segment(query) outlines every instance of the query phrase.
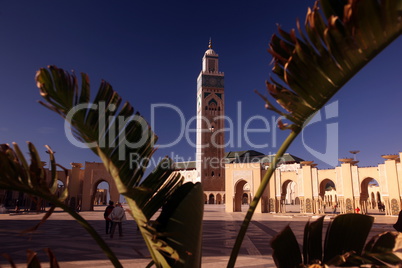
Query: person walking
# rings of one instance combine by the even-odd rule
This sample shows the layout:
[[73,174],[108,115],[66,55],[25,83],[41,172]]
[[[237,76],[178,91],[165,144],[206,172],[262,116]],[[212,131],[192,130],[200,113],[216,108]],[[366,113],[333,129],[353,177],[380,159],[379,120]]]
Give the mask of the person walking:
[[333,207],[333,214],[336,214],[337,206],[337,205],[336,203]]
[[115,207],[112,211],[109,217],[112,221],[113,222],[112,227],[110,234],[110,236],[112,239],[117,225],[119,226],[119,236],[122,237],[123,235],[122,226],[122,222],[126,220],[125,210],[123,208],[121,204],[122,203],[117,202]]
[[109,204],[106,208],[104,212],[104,218],[106,222],[106,234],[109,234],[111,232],[112,226],[113,225],[112,221],[109,216],[114,208],[114,202],[110,200],[109,203]]

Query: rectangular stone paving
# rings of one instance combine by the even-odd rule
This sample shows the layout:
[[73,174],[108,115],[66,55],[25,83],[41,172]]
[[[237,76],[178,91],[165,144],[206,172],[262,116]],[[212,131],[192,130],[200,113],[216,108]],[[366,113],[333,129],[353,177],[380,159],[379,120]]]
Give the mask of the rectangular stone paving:
[[[10,255],[18,267],[26,267],[26,250],[30,249],[36,251],[43,267],[49,267],[48,258],[43,248],[51,248],[62,268],[77,267],[112,267],[111,263],[86,231],[66,213],[57,210],[36,232],[29,234],[21,234],[22,231],[34,226],[41,219],[44,214],[22,214],[16,215],[0,214],[0,255],[6,253]],[[312,215],[302,215],[295,213],[285,214],[255,214],[243,243],[237,262],[235,267],[274,267],[270,245],[271,239],[289,223],[300,244],[305,224],[308,220],[316,220]],[[202,267],[214,268],[226,267],[237,233],[245,214],[244,212],[230,213],[224,213],[224,205],[206,205],[203,224],[203,254]],[[80,212],[81,216],[88,220],[101,235],[116,254],[125,267],[144,267],[151,261],[149,254],[140,234],[137,230],[135,223],[131,217],[123,224],[124,237],[120,238],[116,234],[114,240],[105,234],[105,223],[103,217],[104,206],[99,206],[94,211]],[[386,231],[393,231],[392,224],[396,222],[396,217],[375,215],[375,221],[371,236]],[[4,257],[0,256],[0,267],[10,267]],[[328,214],[325,221],[327,225],[332,215]]]

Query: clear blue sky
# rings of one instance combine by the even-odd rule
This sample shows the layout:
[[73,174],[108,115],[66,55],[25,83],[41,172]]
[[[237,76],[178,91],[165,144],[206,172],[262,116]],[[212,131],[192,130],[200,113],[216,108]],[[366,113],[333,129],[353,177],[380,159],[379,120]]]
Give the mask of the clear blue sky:
[[[97,90],[100,80],[104,79],[113,85],[114,89],[149,121],[151,120],[151,107],[156,104],[165,103],[178,107],[188,121],[196,112],[196,79],[201,69],[201,60],[211,36],[213,47],[220,57],[220,71],[225,72],[226,115],[234,120],[234,146],[226,149],[230,151],[254,149],[267,154],[276,152],[286,133],[278,130],[273,137],[272,112],[264,110],[264,103],[252,90],[265,91],[265,83],[271,71],[271,56],[266,52],[270,38],[276,31],[276,24],[280,24],[286,30],[293,28],[297,17],[304,21],[307,7],[314,5],[311,0],[256,1],[127,1],[75,1],[6,1],[0,0],[0,90],[1,94],[0,117],[0,143],[18,142],[25,150],[25,141],[32,141],[40,151],[43,158],[47,160],[44,145],[49,144],[56,153],[56,161],[70,169],[70,162],[100,161],[90,150],[77,148],[69,143],[64,133],[63,119],[37,103],[40,98],[34,79],[35,73],[39,68],[51,65],[90,74],[93,95]],[[338,127],[338,146],[331,157],[350,157],[349,150],[361,150],[357,157],[361,166],[376,165],[383,161],[380,155],[397,153],[402,150],[402,78],[401,57],[402,39],[399,38],[347,84],[332,100],[338,107],[335,117],[316,123],[305,130],[304,143],[300,137],[289,149],[290,153],[307,160],[314,160],[322,168],[331,167],[315,157],[311,152],[326,153],[326,125],[330,123]],[[156,110],[154,121],[155,131],[160,138],[160,144],[166,144],[175,140],[179,136],[180,118],[174,110],[165,108]],[[266,117],[271,124],[271,132],[249,134],[249,140],[255,144],[269,143],[265,148],[254,148],[237,134],[247,119],[258,116]],[[194,159],[195,149],[184,139],[175,146],[158,150],[155,159],[164,155],[178,156],[185,160]],[[263,128],[262,120],[254,120],[249,127]],[[239,104],[241,108],[242,123],[238,124]]]

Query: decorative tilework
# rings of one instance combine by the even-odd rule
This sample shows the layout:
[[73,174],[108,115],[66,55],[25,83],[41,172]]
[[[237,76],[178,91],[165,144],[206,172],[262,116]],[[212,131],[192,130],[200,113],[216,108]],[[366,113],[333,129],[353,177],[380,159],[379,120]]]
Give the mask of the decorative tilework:
[[307,198],[306,201],[306,205],[305,203],[306,209],[306,213],[311,213],[313,212],[312,207],[312,203],[310,198]]
[[273,198],[270,198],[269,201],[269,212],[275,212],[275,202]]
[[394,215],[398,215],[400,210],[400,208],[397,200],[396,199],[392,199],[391,202],[391,214]]
[[224,77],[222,76],[206,75],[202,75],[202,86],[205,87],[220,88],[224,88]]
[[346,201],[346,213],[353,213],[354,211],[353,212],[352,202],[350,198],[347,198]]

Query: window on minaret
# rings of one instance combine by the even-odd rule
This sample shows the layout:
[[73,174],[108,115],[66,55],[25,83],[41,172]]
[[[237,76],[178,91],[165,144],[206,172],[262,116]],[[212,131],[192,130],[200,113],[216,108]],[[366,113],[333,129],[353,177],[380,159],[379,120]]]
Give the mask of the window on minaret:
[[217,106],[215,102],[214,104],[213,102],[209,104],[209,110],[216,111],[217,110]]
[[211,59],[209,59],[208,62],[208,71],[211,72],[215,72],[215,60]]
[[214,171],[211,172],[211,177],[214,177]]

